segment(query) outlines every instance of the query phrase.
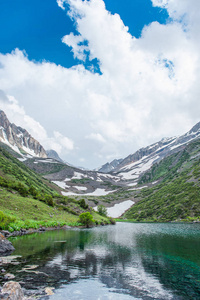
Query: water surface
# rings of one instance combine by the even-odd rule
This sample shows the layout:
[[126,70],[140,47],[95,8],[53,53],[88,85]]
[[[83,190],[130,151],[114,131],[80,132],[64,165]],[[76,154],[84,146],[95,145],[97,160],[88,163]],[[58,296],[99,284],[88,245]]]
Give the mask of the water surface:
[[54,231],[14,238],[12,242],[16,250],[13,254],[22,256],[16,259],[16,264],[7,267],[7,271],[15,275],[15,280],[28,289],[36,289],[43,290],[47,287],[54,288],[54,295],[41,297],[42,299],[59,300],[67,299],[72,300],[118,299],[122,300],[137,299],[151,300],[156,299],[162,300],[177,299],[200,299],[200,224],[150,224],[118,223],[114,226],[108,226],[89,229],[78,229]]

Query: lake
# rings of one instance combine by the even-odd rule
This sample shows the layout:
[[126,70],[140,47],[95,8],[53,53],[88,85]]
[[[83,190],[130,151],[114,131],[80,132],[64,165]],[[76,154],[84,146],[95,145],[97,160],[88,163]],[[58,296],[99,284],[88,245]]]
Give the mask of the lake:
[[106,226],[89,229],[76,229],[52,231],[13,238],[12,242],[16,250],[12,255],[16,256],[13,264],[6,267],[6,271],[15,275],[15,280],[21,283],[25,289],[43,291],[46,287],[53,288],[54,295],[48,297],[44,295],[39,299],[62,300],[95,300],[118,299],[116,300],[141,299],[147,300],[154,299],[200,299],[200,224],[166,224],[118,223],[114,226]]

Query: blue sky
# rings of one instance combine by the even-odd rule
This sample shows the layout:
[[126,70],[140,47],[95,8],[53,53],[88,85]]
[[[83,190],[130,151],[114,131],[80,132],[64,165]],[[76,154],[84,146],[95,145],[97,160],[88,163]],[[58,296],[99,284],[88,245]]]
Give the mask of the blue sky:
[[116,158],[123,158],[141,148],[158,141],[164,137],[183,134],[199,121],[200,101],[199,102],[200,89],[199,85],[200,79],[200,2],[195,0],[41,0],[7,0],[0,3],[0,106],[6,113],[11,121],[28,130],[47,149],[55,149],[62,158],[72,164],[92,169]]
[[[66,11],[61,10],[58,6],[56,0],[8,0],[0,2],[0,18],[1,22],[0,41],[0,53],[7,53],[18,47],[21,50],[25,50],[29,57],[29,59],[38,61],[45,60],[59,64],[67,68],[79,63],[79,60],[74,59],[70,47],[66,47],[61,41],[63,36],[72,32],[76,33],[76,29],[72,20],[67,16]],[[135,37],[139,37],[144,26],[154,21],[158,21],[160,23],[165,23],[168,19],[167,10],[152,6],[151,0],[105,0],[106,7],[112,14],[119,13],[123,21],[129,28],[130,33]]]

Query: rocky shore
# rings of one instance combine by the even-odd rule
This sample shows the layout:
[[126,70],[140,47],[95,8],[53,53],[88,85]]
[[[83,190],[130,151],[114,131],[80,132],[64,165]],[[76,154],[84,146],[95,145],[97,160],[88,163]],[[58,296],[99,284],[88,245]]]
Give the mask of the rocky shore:
[[61,227],[60,226],[54,227],[41,227],[37,229],[20,229],[19,231],[15,231],[11,233],[11,232],[5,230],[1,230],[0,233],[6,238],[20,236],[28,234],[37,233],[39,233],[52,230],[67,229],[73,228],[72,227],[65,225]]
[[8,255],[14,251],[15,249],[10,241],[7,240],[5,236],[1,233],[0,234],[0,254],[1,256],[6,255]]

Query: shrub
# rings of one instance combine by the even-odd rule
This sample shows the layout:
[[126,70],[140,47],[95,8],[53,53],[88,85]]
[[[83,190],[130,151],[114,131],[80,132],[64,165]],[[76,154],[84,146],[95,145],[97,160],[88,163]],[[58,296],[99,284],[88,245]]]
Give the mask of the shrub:
[[107,210],[105,206],[101,205],[100,204],[97,208],[98,213],[103,216],[107,216]]
[[113,225],[117,224],[116,223],[116,222],[113,218],[109,218],[110,223]]
[[5,215],[1,210],[0,213],[0,229],[4,230],[8,229],[9,226],[8,226],[10,223],[15,221],[15,218]]
[[28,195],[28,190],[26,186],[20,182],[18,183],[16,188],[20,195],[24,197],[27,197]]
[[87,209],[88,208],[88,204],[86,204],[85,199],[82,199],[78,201],[78,202],[81,208],[82,207],[83,209]]
[[54,207],[54,203],[53,199],[51,195],[45,194],[44,197],[45,203],[50,206]]
[[88,228],[92,225],[94,224],[93,216],[88,212],[80,214],[78,222],[82,224]]

